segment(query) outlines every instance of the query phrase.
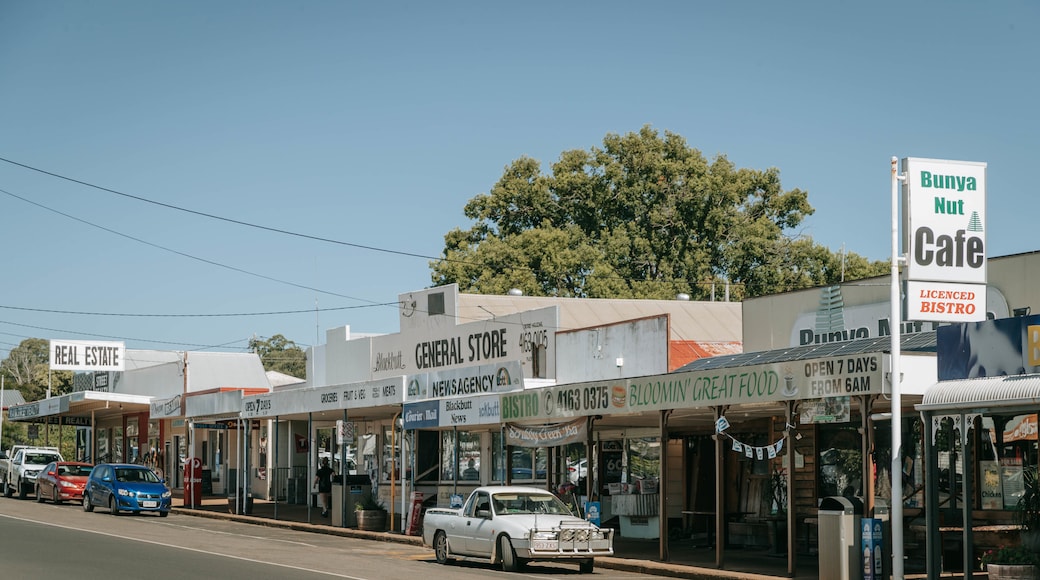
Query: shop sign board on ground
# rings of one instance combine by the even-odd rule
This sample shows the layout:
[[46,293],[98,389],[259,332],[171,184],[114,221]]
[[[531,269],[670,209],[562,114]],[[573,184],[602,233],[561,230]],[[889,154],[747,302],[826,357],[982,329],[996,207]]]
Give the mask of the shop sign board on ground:
[[618,414],[686,408],[704,408],[716,406],[876,394],[882,393],[882,353],[866,353],[846,356],[719,369],[685,372],[530,389],[500,396],[502,420],[552,419],[603,414]]
[[986,163],[915,158],[903,159],[905,175],[906,210],[905,245],[908,253],[907,270],[908,290],[907,319],[946,322],[984,320],[986,316],[986,289],[987,275],[986,252]]

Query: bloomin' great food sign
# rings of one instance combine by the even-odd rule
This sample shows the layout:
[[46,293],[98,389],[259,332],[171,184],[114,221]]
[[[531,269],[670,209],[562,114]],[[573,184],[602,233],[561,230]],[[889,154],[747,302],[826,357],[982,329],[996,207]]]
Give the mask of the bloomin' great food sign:
[[723,405],[810,399],[857,395],[878,394],[882,392],[882,365],[880,353],[864,354],[723,369],[675,373],[610,381],[600,381],[553,387],[531,389],[500,395],[502,420],[548,419],[605,414],[617,414],[670,409],[701,408]]

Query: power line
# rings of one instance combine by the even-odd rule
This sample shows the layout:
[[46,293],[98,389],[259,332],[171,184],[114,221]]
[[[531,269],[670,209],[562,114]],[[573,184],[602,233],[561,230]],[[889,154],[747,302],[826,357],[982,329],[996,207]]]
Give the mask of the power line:
[[[189,318],[196,317],[201,318],[266,316],[271,315],[306,314],[314,313],[316,309],[264,312],[193,314],[178,314],[162,313],[158,314],[136,313],[109,313],[35,308],[0,305],[0,309],[4,309],[55,314],[64,314],[90,316],[125,317],[150,317]],[[398,302],[355,306],[333,307],[320,309],[321,312],[352,310],[377,306],[397,306]]]
[[345,295],[308,286],[256,273],[222,263],[192,255],[157,244],[99,225],[28,199],[1,188],[0,192],[29,204],[95,228],[165,251],[205,263],[252,276],[307,290],[349,299],[376,304],[374,301]]
[[241,342],[248,342],[249,338],[243,339],[239,339],[221,344],[212,344],[208,345],[137,338],[106,335],[79,331],[72,331],[65,329],[58,329],[0,320],[0,323],[15,326],[65,334],[87,336],[126,341],[134,341],[146,343],[175,345],[195,347],[199,349],[222,348],[232,348],[245,349],[248,347],[231,347],[231,345]]
[[1,161],[59,179],[142,202],[215,220],[280,234],[366,250],[438,261],[444,260],[444,258],[348,242],[266,226],[181,207],[108,188],[14,161],[0,156]]

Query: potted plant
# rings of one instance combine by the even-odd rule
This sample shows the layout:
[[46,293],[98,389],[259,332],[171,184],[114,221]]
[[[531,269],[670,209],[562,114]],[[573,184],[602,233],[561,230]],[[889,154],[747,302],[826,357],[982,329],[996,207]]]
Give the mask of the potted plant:
[[1038,469],[1036,465],[1023,469],[1023,492],[1016,505],[1016,521],[1023,527],[1022,538],[1022,543],[1028,548],[1032,549],[1036,552],[1040,552],[1040,481],[1038,481]]
[[377,531],[381,532],[386,530],[387,520],[387,510],[369,493],[365,493],[355,505],[358,530]]
[[1033,550],[1023,545],[1004,546],[986,551],[981,558],[982,565],[991,580],[1036,580],[1037,565],[1040,565],[1040,556]]

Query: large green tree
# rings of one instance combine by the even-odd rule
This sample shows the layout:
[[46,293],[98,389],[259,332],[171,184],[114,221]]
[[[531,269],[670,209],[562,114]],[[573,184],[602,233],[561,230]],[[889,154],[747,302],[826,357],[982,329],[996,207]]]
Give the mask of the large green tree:
[[280,334],[277,334],[265,340],[254,336],[249,342],[249,350],[259,355],[265,370],[280,372],[298,378],[306,378],[306,353],[292,341]]
[[756,170],[736,167],[722,154],[709,161],[676,133],[659,133],[648,126],[636,133],[606,135],[601,148],[565,151],[545,175],[536,160],[524,156],[511,163],[489,193],[477,195],[466,204],[463,213],[475,223],[468,231],[457,228],[445,235],[444,259],[430,263],[434,285],[457,283],[464,292],[501,293],[516,287],[531,295],[670,299],[682,292],[703,300],[728,283],[736,299],[887,273],[886,262],[871,262],[856,254],[840,255],[798,234],[798,228],[812,211],[806,191],[782,189],[779,169]]
[[28,338],[21,341],[19,345],[10,350],[7,358],[0,362],[0,371],[4,375],[6,388],[17,388],[27,401],[36,401],[46,397],[49,383],[52,395],[66,394],[71,390],[73,373],[69,371],[49,371],[49,340],[37,338]]

